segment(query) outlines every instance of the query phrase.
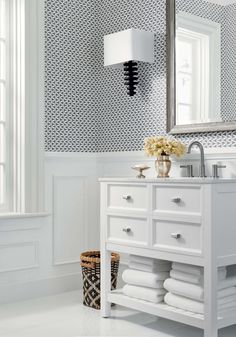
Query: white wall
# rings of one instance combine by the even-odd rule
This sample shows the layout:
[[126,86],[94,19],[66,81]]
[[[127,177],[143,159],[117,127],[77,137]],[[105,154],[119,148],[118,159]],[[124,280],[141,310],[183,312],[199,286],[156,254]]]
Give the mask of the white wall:
[[[136,174],[130,167],[135,164],[144,162],[150,164],[151,168],[146,175],[151,177],[155,176],[154,163],[154,158],[145,158],[142,152],[130,152],[128,153],[86,154],[76,153],[47,153],[45,159],[45,188],[46,208],[50,216],[40,215],[36,217],[6,218],[0,217],[0,303],[55,293],[80,288],[82,284],[81,280],[80,253],[86,249],[99,249],[99,191],[98,176],[132,176]],[[207,172],[209,176],[212,163],[221,163],[227,165],[227,169],[222,170],[222,174],[226,177],[236,177],[236,148],[206,150]],[[185,159],[184,163],[192,162],[195,167],[195,173],[197,174],[199,154],[194,154]],[[173,162],[172,175],[177,177],[183,173],[179,168],[180,162]]]
[[98,198],[96,160],[88,155],[69,155],[65,154],[55,155],[46,155],[45,162],[45,197],[46,209],[49,215],[30,217],[26,218],[20,217],[9,219],[8,217],[0,218],[0,303],[18,300],[66,291],[81,288],[82,283],[80,261],[80,253],[87,249],[99,249],[99,244]]

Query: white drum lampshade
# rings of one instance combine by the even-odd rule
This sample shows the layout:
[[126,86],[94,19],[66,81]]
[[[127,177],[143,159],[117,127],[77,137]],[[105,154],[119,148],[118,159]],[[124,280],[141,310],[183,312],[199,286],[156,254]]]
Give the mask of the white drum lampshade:
[[128,87],[130,96],[133,96],[135,93],[135,85],[138,83],[137,80],[138,71],[136,62],[143,62],[154,63],[154,33],[142,30],[136,29],[131,28],[123,31],[111,34],[104,36],[104,66],[120,67],[120,65],[124,65],[125,69],[125,83]]

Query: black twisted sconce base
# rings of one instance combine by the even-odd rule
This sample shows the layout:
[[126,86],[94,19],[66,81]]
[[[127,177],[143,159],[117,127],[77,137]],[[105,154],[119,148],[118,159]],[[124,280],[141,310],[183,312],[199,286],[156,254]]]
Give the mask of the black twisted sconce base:
[[127,87],[129,96],[134,96],[136,93],[136,86],[138,83],[138,66],[137,62],[133,61],[129,61],[129,62],[124,63],[125,84]]

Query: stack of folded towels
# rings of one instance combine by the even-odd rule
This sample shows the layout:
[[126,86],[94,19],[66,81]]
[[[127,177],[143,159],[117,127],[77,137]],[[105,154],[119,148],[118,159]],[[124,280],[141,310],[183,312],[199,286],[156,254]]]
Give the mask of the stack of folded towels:
[[125,270],[122,275],[122,279],[126,284],[123,288],[123,293],[127,296],[155,303],[159,303],[164,301],[164,295],[167,293],[163,286],[164,282],[169,276],[169,272],[171,268],[171,262],[165,261],[149,258],[132,255],[130,255],[129,265],[129,269]]
[[[174,262],[172,264],[172,268],[170,272],[170,277],[164,283],[164,287],[168,292],[165,296],[164,301],[171,306],[198,314],[204,314],[204,271],[203,267],[188,265]],[[226,267],[220,267],[218,270],[218,310],[221,312],[225,310],[236,308],[236,276],[227,277],[227,271]]]

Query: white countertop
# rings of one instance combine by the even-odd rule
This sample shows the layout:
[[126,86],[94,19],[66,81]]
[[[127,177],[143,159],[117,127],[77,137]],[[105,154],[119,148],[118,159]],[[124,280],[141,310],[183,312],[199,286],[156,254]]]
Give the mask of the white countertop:
[[133,177],[104,177],[99,179],[100,182],[113,182],[140,183],[157,183],[164,184],[162,183],[176,184],[180,183],[193,184],[211,184],[230,183],[236,183],[236,178],[210,178],[212,177],[202,178],[197,177],[191,178],[184,177],[174,178],[147,178],[141,179]]

